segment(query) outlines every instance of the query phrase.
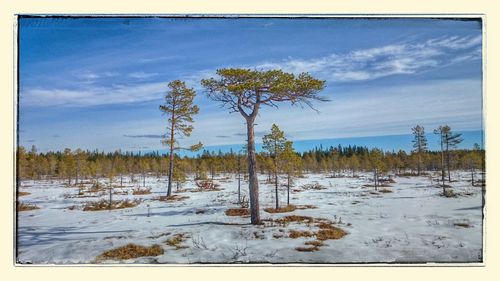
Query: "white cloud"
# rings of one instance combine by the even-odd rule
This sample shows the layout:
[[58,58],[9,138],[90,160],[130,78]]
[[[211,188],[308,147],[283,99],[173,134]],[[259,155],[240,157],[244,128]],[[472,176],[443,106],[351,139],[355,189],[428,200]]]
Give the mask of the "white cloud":
[[[380,47],[357,50],[340,54],[332,54],[323,57],[304,60],[291,58],[280,62],[265,62],[257,65],[256,69],[273,69],[278,68],[288,72],[298,73],[303,72],[308,72],[327,80],[346,82],[352,81],[371,80],[387,76],[399,74],[413,74],[427,69],[468,60],[481,59],[481,36],[473,37],[462,37],[455,36],[428,40],[422,43],[405,43],[388,45]],[[451,51],[455,51],[457,55],[452,55]]]
[[129,86],[125,85],[121,85],[109,87],[86,87],[81,90],[76,90],[56,89],[52,90],[48,89],[31,89],[21,90],[20,96],[21,100],[21,106],[87,106],[113,104],[117,104],[148,101],[161,99],[166,89],[166,83],[160,82],[156,83],[151,83]]
[[145,79],[154,77],[160,74],[156,73],[148,73],[141,71],[138,72],[134,72],[129,74],[129,78],[130,77],[138,79]]

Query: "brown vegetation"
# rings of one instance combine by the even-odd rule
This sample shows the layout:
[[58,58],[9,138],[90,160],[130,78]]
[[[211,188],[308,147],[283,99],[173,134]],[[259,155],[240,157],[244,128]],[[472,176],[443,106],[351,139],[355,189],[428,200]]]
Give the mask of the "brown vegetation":
[[319,251],[319,247],[315,246],[311,246],[313,247],[296,247],[295,250],[302,252],[310,252]]
[[124,260],[142,257],[147,256],[155,256],[163,254],[164,252],[163,248],[159,245],[154,245],[150,247],[146,247],[134,244],[130,244],[112,250],[106,251],[97,257],[96,258],[97,262],[105,260]]
[[171,202],[182,201],[189,198],[188,196],[172,195],[170,196],[159,196],[157,199],[157,200],[165,202]]
[[185,241],[188,237],[185,233],[179,233],[163,242],[170,246],[175,247],[176,250],[187,248],[189,247],[181,245],[181,243]]
[[20,190],[17,194],[19,195],[17,196],[26,196],[31,194],[32,193],[21,191]]
[[301,237],[310,237],[315,236],[313,235],[315,234],[310,231],[301,231],[291,230],[289,234],[289,237],[293,239],[295,239]]
[[275,208],[266,208],[263,210],[269,213],[283,213],[295,211],[298,208],[294,205],[291,204],[284,207],[281,207],[277,209]]
[[110,205],[108,200],[103,199],[103,200],[98,201],[88,202],[84,205],[83,211],[94,211],[109,210],[118,209],[131,208],[136,206],[140,204],[141,200],[131,200],[125,199],[127,200],[112,201]]
[[246,216],[250,215],[250,210],[247,208],[229,208],[231,209],[227,209],[225,213],[228,216]]
[[323,240],[328,240],[333,239],[331,240],[339,239],[346,235],[347,233],[343,230],[339,228],[332,226],[330,228],[326,229],[322,229],[315,233],[318,240],[325,241]]
[[33,204],[26,203],[20,202],[18,202],[17,205],[17,211],[28,211],[32,210],[39,209],[39,207]]
[[133,189],[132,194],[135,195],[144,195],[151,194],[151,188],[136,188],[138,189]]

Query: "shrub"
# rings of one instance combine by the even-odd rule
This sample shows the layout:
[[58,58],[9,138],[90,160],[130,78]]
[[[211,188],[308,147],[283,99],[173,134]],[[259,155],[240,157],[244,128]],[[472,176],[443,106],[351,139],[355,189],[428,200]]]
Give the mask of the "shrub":
[[343,230],[339,228],[332,226],[330,227],[332,228],[324,229],[320,229],[316,234],[317,239],[321,241],[328,240],[332,240],[339,239],[346,235],[347,233]]
[[18,202],[16,207],[18,212],[21,211],[27,211],[39,209],[39,207],[33,204],[26,203],[20,202]]
[[250,210],[247,208],[230,208],[225,211],[225,214],[228,216],[246,216],[250,215]]
[[215,183],[211,180],[204,180],[200,181],[196,181],[196,185],[199,189],[200,190],[206,191],[210,191],[221,190],[217,188],[220,186],[219,184]]
[[136,188],[138,189],[133,189],[132,194],[135,195],[144,195],[151,194],[151,188]]
[[273,208],[266,208],[263,210],[269,213],[283,213],[295,211],[297,208],[297,207],[291,204],[290,205],[283,207],[277,208],[279,209]]
[[128,200],[112,201],[110,205],[108,200],[103,199],[99,201],[87,202],[84,207],[82,211],[96,211],[107,210],[118,209],[131,208],[136,206],[140,204],[140,200]]
[[187,248],[189,247],[181,245],[181,243],[185,241],[188,237],[183,233],[179,233],[168,239],[163,243],[165,243],[170,246],[175,247],[176,250]]
[[311,237],[315,234],[309,231],[301,231],[291,230],[289,234],[289,237],[293,239],[295,239],[301,237]]
[[163,248],[159,245],[154,245],[150,247],[146,247],[134,244],[131,243],[125,246],[117,248],[112,250],[106,251],[97,257],[96,256],[96,261],[111,260],[124,260],[142,257],[145,256],[155,256],[163,254],[164,252]]
[[172,195],[170,196],[159,196],[157,199],[157,200],[165,202],[169,202],[182,201],[189,198],[188,196]]

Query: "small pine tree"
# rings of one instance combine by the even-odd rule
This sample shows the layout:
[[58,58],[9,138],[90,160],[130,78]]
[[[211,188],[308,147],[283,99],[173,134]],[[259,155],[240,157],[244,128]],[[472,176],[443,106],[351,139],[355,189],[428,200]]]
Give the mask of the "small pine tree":
[[278,188],[279,182],[278,184],[279,163],[285,148],[286,139],[283,131],[281,131],[277,125],[273,124],[271,129],[271,133],[264,136],[263,139],[263,149],[268,152],[272,160],[273,164],[270,170],[274,173],[275,189],[276,209],[280,208],[279,207]]
[[413,126],[412,130],[414,137],[412,141],[413,145],[413,149],[414,148],[412,152],[416,153],[417,157],[417,175],[420,175],[421,171],[422,160],[422,156],[427,150],[427,139],[425,135],[425,131],[423,126],[418,125],[414,127]]

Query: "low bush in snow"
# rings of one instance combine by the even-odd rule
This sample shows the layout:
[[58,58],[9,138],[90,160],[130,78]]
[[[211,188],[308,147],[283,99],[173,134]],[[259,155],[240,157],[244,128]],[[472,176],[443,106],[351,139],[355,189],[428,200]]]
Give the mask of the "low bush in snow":
[[171,202],[182,201],[189,198],[188,196],[172,195],[170,196],[159,196],[157,199],[157,200],[165,202]]
[[250,215],[250,210],[247,208],[230,208],[225,211],[225,214],[228,216],[246,216]]
[[82,211],[96,211],[107,210],[118,209],[131,208],[136,206],[140,204],[140,200],[131,200],[125,199],[127,200],[112,201],[111,203],[107,200],[103,199],[99,201],[87,202],[84,207]]
[[96,258],[97,262],[105,260],[124,260],[142,257],[147,256],[157,256],[163,254],[164,252],[163,248],[159,245],[153,245],[149,247],[146,247],[134,244],[131,243],[125,246],[117,248],[112,250],[106,251],[97,257]]
[[136,188],[138,189],[133,189],[132,194],[135,195],[144,195],[151,194],[151,188]]
[[283,207],[277,208],[279,209],[273,208],[266,208],[263,210],[269,213],[283,213],[295,211],[298,208],[294,205],[290,204],[290,205]]
[[39,207],[33,204],[26,203],[20,202],[18,202],[17,205],[17,211],[28,211],[32,210],[39,209]]

